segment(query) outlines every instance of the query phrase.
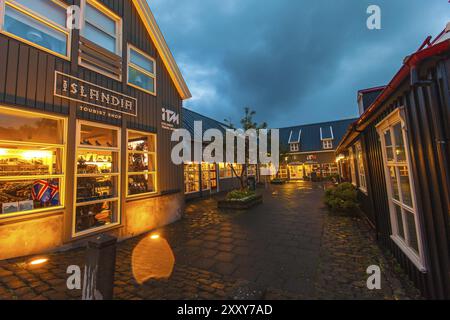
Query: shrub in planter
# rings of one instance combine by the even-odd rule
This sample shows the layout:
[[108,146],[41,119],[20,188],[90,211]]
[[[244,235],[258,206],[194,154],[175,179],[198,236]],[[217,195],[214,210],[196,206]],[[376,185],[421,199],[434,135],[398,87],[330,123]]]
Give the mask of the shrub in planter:
[[335,187],[326,190],[325,203],[330,210],[334,213],[346,215],[357,215],[359,212],[359,205],[357,197],[357,191],[355,187],[350,183],[342,183]]
[[243,200],[252,197],[256,196],[256,194],[255,192],[250,190],[251,189],[247,189],[243,190],[236,190],[232,191],[227,195],[226,199],[230,201],[236,200]]

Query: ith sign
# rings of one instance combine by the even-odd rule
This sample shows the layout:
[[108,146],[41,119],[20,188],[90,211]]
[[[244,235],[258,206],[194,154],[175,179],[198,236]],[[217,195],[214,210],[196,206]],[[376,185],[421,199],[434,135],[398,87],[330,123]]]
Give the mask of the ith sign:
[[55,86],[54,95],[66,99],[79,102],[84,105],[88,105],[94,107],[130,115],[137,116],[137,99],[108,89],[60,72],[56,71],[55,74]]
[[174,130],[178,128],[180,124],[180,114],[177,113],[171,110],[164,108],[162,108],[162,127],[165,129],[170,130]]

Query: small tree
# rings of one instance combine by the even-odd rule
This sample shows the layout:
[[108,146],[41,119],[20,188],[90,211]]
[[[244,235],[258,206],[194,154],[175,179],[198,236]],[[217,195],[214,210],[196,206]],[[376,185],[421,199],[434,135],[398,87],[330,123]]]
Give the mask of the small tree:
[[[257,131],[264,129],[267,129],[268,125],[266,122],[259,124],[252,119],[256,114],[256,112],[252,110],[248,107],[244,107],[244,116],[240,119],[241,128],[245,131],[253,129]],[[249,145],[249,137],[245,136],[245,151],[246,149],[245,158],[245,162],[242,166],[242,170],[241,174],[238,174],[232,164],[229,164],[235,176],[239,178],[241,189],[242,190],[246,189],[248,177],[247,173],[247,169],[249,165],[249,156],[247,152]],[[234,130],[236,129],[234,125],[230,119],[224,119],[225,123],[232,129]]]

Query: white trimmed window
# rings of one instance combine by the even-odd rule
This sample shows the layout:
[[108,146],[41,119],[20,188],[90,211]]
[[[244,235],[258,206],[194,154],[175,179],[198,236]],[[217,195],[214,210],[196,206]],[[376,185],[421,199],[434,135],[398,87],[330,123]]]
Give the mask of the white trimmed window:
[[185,190],[185,194],[195,193],[200,191],[200,168],[199,164],[193,163],[186,163],[188,164],[184,164],[184,176]]
[[300,147],[299,143],[291,143],[290,146],[290,151],[293,152],[299,152],[300,148]]
[[85,38],[99,46],[119,56],[122,56],[122,30],[121,32],[122,19],[99,1],[95,0],[81,0],[81,8],[84,18],[81,30],[81,35]]
[[415,196],[413,177],[410,169],[411,165],[408,144],[406,125],[403,114],[403,109],[397,109],[376,127],[381,138],[383,157],[389,201],[392,230],[392,239],[421,271],[425,271],[425,267],[420,230],[420,222],[417,213],[417,208]]
[[71,33],[66,24],[67,16],[67,9],[68,5],[63,2],[56,0],[0,0],[0,32],[18,40],[68,60],[70,56],[70,41]]
[[66,120],[62,118],[44,115],[20,110],[0,107],[0,220],[11,216],[35,214],[55,210],[62,210],[64,206],[66,137]]
[[359,181],[359,188],[362,192],[367,193],[367,185],[365,172],[363,156],[361,143],[357,142],[355,146],[356,152],[356,159],[358,171]]
[[334,149],[333,148],[333,140],[329,139],[330,140],[324,140],[322,141],[323,145],[323,149],[326,150]]
[[155,134],[146,133],[129,130],[127,133],[128,137],[127,164],[128,168],[127,175],[128,180],[127,191],[127,197],[133,197],[147,195],[157,193],[157,159],[156,155],[157,145],[157,138]]
[[356,170],[355,163],[355,158],[353,150],[353,148],[352,146],[349,150],[349,157],[351,176],[351,181],[354,186],[357,186]]
[[219,177],[222,179],[232,178],[233,176],[233,171],[230,163],[219,163]]
[[145,53],[138,49],[128,44],[128,85],[144,91],[145,92],[154,95],[156,94],[156,61],[151,57]]

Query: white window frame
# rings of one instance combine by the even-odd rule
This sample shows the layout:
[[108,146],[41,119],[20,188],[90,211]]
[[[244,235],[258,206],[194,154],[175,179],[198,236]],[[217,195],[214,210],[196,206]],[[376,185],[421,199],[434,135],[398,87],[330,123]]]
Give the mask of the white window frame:
[[349,149],[349,159],[350,163],[351,181],[352,179],[351,183],[356,187],[357,187],[356,166],[355,165],[355,154],[353,150],[353,146],[352,145]]
[[361,142],[358,141],[355,145],[355,150],[358,173],[359,181],[359,188],[363,193],[367,194],[367,180],[365,172],[364,162],[362,148]]
[[322,141],[322,146],[324,150],[332,150],[333,148],[333,139],[325,139],[323,140]]
[[[128,44],[127,53],[127,84],[132,87],[145,92],[152,95],[156,96],[157,88],[156,67],[156,60],[152,57],[146,53],[134,46],[130,44]],[[148,76],[154,80],[154,91],[151,91],[141,87],[129,82],[129,68],[132,68]],[[136,65],[131,62],[131,50],[133,50],[140,54],[149,60],[153,62],[154,71],[153,73],[140,67]]]
[[[427,271],[423,245],[423,238],[421,224],[421,219],[418,213],[413,174],[411,170],[411,162],[408,137],[404,111],[404,107],[400,107],[394,111],[375,127],[380,137],[382,147],[383,161],[383,165],[385,172],[385,179],[388,195],[392,233],[391,238],[422,273]],[[399,123],[401,124],[405,148],[406,162],[400,164],[403,166],[407,166],[409,178],[413,208],[410,207],[403,203],[403,198],[401,189],[399,185],[399,195],[400,201],[393,198],[391,181],[385,143],[384,134],[387,130],[391,130],[391,137],[394,146],[396,145],[393,133],[393,127]],[[419,252],[418,253],[407,244],[409,230],[406,222],[404,210],[415,216],[415,224],[417,235],[417,239]],[[395,205],[399,206],[402,210],[403,229],[405,234],[406,241],[400,237],[396,212]],[[398,183],[400,183],[400,177],[398,177]],[[395,161],[391,163],[398,164]]]
[[[81,0],[80,6],[82,19],[81,20],[81,24],[80,35],[88,39],[85,35],[86,3],[92,6],[99,11],[109,18],[116,22],[116,33],[115,37],[116,41],[116,46],[114,54],[118,56],[122,56],[123,31],[122,30],[122,18],[115,13],[113,11],[97,0]],[[109,51],[109,50],[99,45],[99,47]],[[88,22],[91,24],[95,24],[96,23]]]
[[0,214],[0,221],[21,216],[25,216],[49,212],[57,212],[65,209],[65,189],[67,177],[66,176],[67,143],[68,125],[68,119],[63,117],[55,116],[37,112],[21,110],[0,105],[0,116],[2,112],[15,113],[19,112],[20,114],[27,115],[38,116],[44,119],[50,119],[62,122],[63,127],[62,131],[62,142],[58,144],[29,142],[23,142],[12,140],[0,140],[0,144],[7,146],[11,145],[17,147],[23,146],[26,147],[33,146],[44,149],[44,148],[53,147],[61,150],[61,173],[59,174],[38,175],[24,176],[4,176],[0,177],[0,182],[9,182],[46,179],[59,179],[59,191],[60,205],[47,208],[40,208],[27,211]]
[[[78,166],[77,161],[75,161],[74,168],[75,177],[73,182],[75,193],[77,189],[78,178],[82,177],[91,176],[97,177],[104,176],[109,176],[117,179],[117,196],[111,198],[98,200],[90,202],[77,202],[77,197],[76,192],[73,204],[72,227],[72,238],[74,239],[89,235],[96,234],[102,231],[112,229],[121,225],[122,223],[121,200],[121,175],[120,171],[121,167],[121,128],[85,120],[77,120],[76,131],[76,143],[75,156],[78,157],[78,152],[83,150],[96,151],[110,151],[117,154],[117,172],[105,174],[96,174],[88,175],[78,174]],[[76,219],[76,211],[77,207],[90,205],[91,204],[99,203],[104,202],[116,203],[117,211],[117,222],[112,223],[101,227],[88,229],[83,231],[77,232],[76,227],[77,220]],[[108,129],[113,130],[117,132],[117,147],[108,147],[86,146],[82,145],[80,141],[81,135],[81,129],[82,125]]]
[[[72,34],[71,30],[67,28],[67,24],[64,28],[58,24],[47,18],[33,11],[27,7],[13,0],[0,0],[0,33],[34,47],[63,59],[70,61],[71,56],[71,52]],[[54,29],[57,31],[65,34],[67,39],[66,55],[63,55],[57,52],[51,50],[33,42],[22,38],[21,37],[4,30],[4,21],[5,9],[6,5],[26,15],[35,20],[40,24],[44,24],[49,27]],[[65,9],[66,10],[70,6],[58,0],[49,0]],[[66,15],[67,18],[67,12]]]
[[[137,198],[141,198],[153,195],[158,194],[158,160],[157,158],[158,154],[157,149],[158,151],[158,139],[157,134],[153,133],[139,131],[135,130],[127,129],[127,145],[126,174],[127,178],[126,189],[126,197],[129,199]],[[128,180],[130,176],[143,175],[146,174],[153,175],[154,181],[155,191],[131,195],[129,193],[129,189]],[[132,154],[148,154],[149,163],[151,158],[153,155],[155,160],[154,167],[155,165],[154,171],[130,172],[129,169],[129,156]],[[130,133],[140,134],[141,135],[154,138],[154,151],[132,151],[128,150],[129,136]]]
[[[198,193],[200,192],[201,188],[200,164],[194,162],[190,162],[188,163],[184,163],[183,167],[184,173],[184,194],[187,195],[191,194]],[[185,191],[187,190],[187,186],[191,184],[195,184],[196,189],[192,191]],[[194,173],[194,175],[198,176],[198,178],[190,179],[190,174]],[[194,169],[195,170],[185,170],[190,167]]]
[[290,151],[293,152],[299,152],[300,150],[300,144],[296,142],[292,142],[294,143],[290,143]]

